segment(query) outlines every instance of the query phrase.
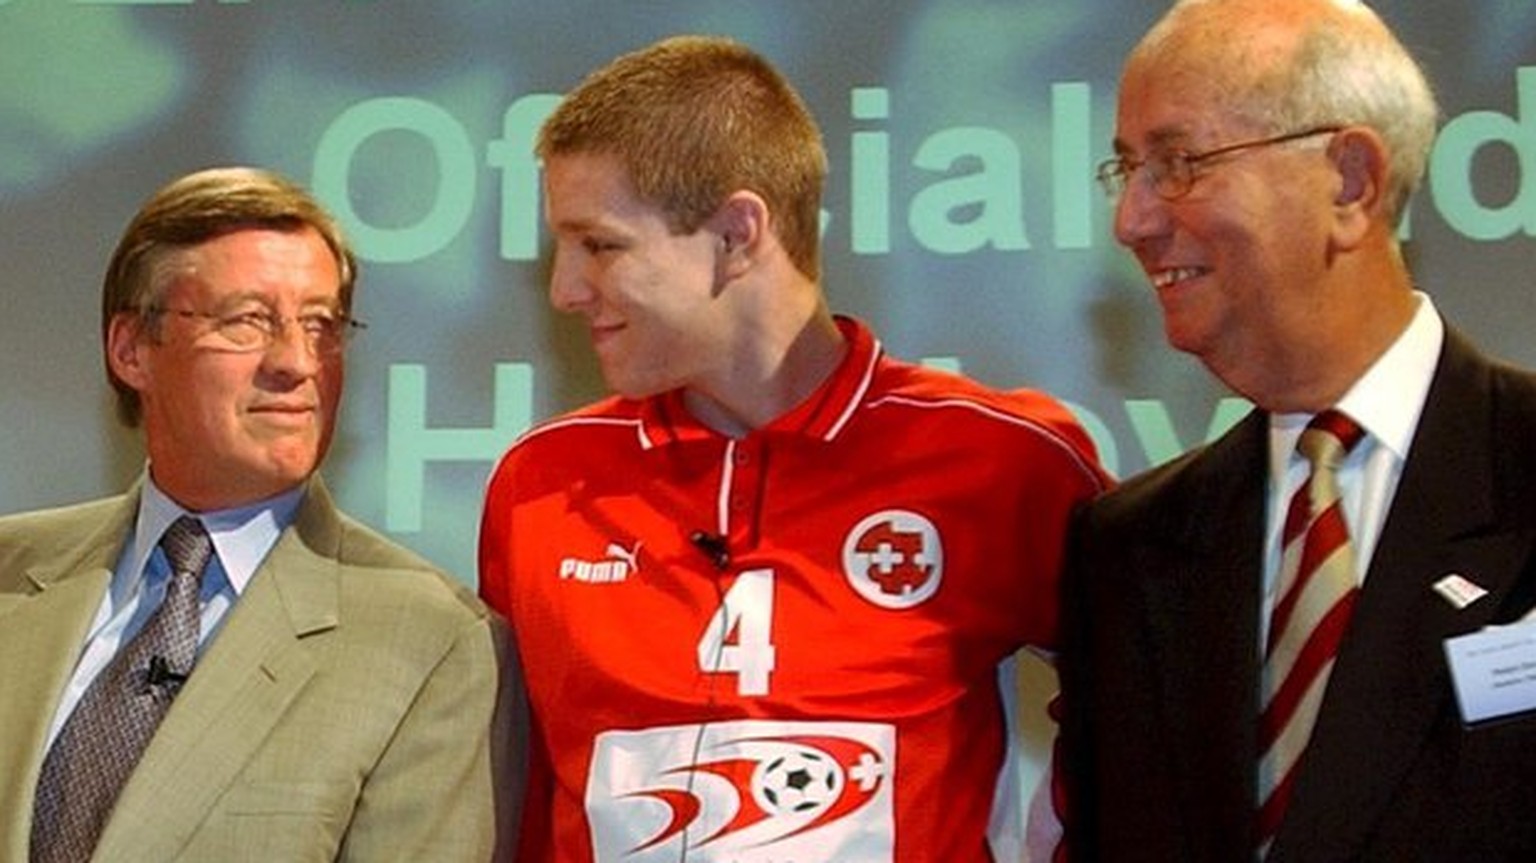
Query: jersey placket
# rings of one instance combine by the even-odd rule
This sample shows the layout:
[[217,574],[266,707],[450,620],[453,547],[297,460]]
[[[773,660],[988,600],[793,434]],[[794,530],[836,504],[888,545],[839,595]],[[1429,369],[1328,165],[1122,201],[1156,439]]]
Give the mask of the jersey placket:
[[728,443],[725,451],[720,498],[721,533],[727,537],[727,545],[735,555],[747,554],[757,547],[760,531],[767,449],[765,434],[757,433]]

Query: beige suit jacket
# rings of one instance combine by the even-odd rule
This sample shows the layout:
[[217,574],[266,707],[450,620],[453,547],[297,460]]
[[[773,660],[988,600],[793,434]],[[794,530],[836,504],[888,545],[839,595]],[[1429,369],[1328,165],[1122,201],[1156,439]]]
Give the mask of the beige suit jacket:
[[[516,824],[521,766],[519,684],[504,659],[505,627],[470,592],[414,555],[340,513],[316,477],[295,519],[262,564],[186,683],[118,800],[93,859],[115,863],[182,861],[485,861],[513,838],[497,825]],[[138,509],[137,487],[122,497],[0,519],[0,863],[26,861],[34,794],[49,725]]]

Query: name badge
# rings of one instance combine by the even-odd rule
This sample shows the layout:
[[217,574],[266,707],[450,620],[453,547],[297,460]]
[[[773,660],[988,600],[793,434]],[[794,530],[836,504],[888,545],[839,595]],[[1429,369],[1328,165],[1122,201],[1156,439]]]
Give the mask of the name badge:
[[1536,622],[1494,627],[1446,640],[1444,646],[1464,723],[1473,724],[1536,709]]

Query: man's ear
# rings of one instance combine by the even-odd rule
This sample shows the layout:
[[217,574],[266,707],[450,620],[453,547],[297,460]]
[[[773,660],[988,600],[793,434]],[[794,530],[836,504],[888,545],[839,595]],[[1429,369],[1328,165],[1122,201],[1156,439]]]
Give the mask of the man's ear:
[[1346,247],[1358,243],[1375,220],[1385,220],[1391,203],[1388,199],[1389,156],[1385,143],[1375,131],[1368,128],[1351,126],[1335,133],[1328,147],[1328,155],[1339,175],[1339,186],[1333,203],[1341,241]]
[[113,374],[132,389],[142,391],[149,383],[149,371],[144,361],[143,345],[151,338],[145,318],[140,314],[132,312],[119,312],[112,317],[107,330],[106,359]]
[[718,238],[718,265],[722,278],[732,278],[745,272],[762,251],[762,245],[769,236],[769,212],[766,202],[755,192],[740,190],[731,194],[706,223],[705,227]]

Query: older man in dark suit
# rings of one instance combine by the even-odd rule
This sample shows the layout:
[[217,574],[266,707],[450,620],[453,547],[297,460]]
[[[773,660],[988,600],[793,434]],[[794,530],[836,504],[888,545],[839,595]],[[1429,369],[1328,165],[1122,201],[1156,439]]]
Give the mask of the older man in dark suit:
[[1070,553],[1062,663],[1068,833],[1075,860],[1511,861],[1536,859],[1536,696],[1497,701],[1498,674],[1478,665],[1479,651],[1502,650],[1517,662],[1536,661],[1530,629],[1487,629],[1520,621],[1536,603],[1536,377],[1486,359],[1439,316],[1428,296],[1415,290],[1399,249],[1396,226],[1421,176],[1433,138],[1437,107],[1418,66],[1374,12],[1345,0],[1188,0],[1178,3],[1129,55],[1119,97],[1115,154],[1099,174],[1116,197],[1115,234],[1136,256],[1158,295],[1168,338],[1258,407],[1219,441],[1134,479],[1079,514]]

